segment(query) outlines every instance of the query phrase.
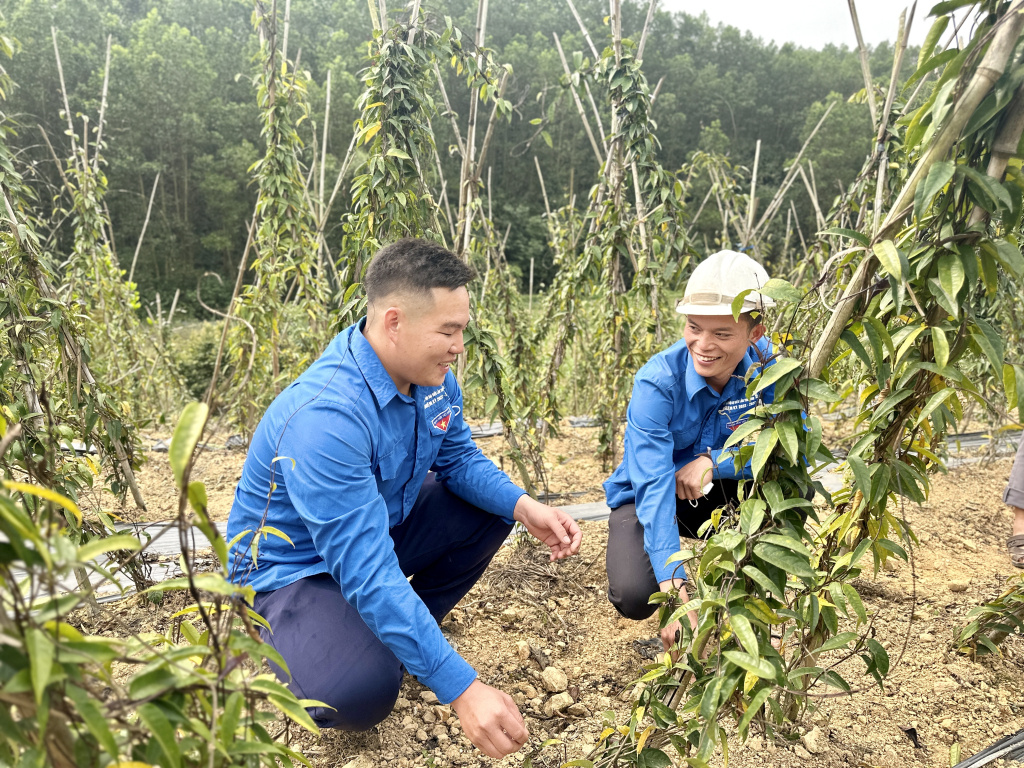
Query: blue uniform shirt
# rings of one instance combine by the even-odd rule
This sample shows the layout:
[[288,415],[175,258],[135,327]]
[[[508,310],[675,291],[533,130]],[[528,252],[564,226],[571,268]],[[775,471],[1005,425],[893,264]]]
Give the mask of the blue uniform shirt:
[[238,563],[234,578],[261,592],[274,590],[313,574],[330,573],[369,628],[421,682],[430,687],[444,704],[458,697],[476,677],[475,670],[448,645],[438,626],[402,572],[388,531],[408,517],[428,471],[433,471],[446,488],[471,504],[511,522],[515,505],[523,492],[477,448],[462,417],[462,393],[451,371],[439,388],[413,386],[410,397],[400,393],[362,332],[363,320],[337,335],[320,358],[275,399],[255,430],[226,528],[228,539],[260,527],[261,521],[289,536],[292,544],[272,534],[260,540],[254,568],[251,556],[252,533],[244,536],[231,550],[231,564]]
[[[675,473],[702,453],[710,451],[716,478],[737,478],[733,448],[723,452],[722,447],[733,430],[745,421],[747,412],[758,404],[758,396],[746,398],[744,377],[750,366],[759,361],[757,353],[749,349],[720,395],[696,371],[684,339],[674,345],[650,359],[637,373],[627,413],[623,461],[604,484],[607,502],[612,509],[633,502],[644,531],[644,545],[659,583],[672,577],[678,564],[666,565],[666,560],[680,549],[676,512]],[[765,402],[772,402],[774,386],[769,386],[759,394]],[[762,355],[768,357],[771,348],[763,337],[757,345]]]

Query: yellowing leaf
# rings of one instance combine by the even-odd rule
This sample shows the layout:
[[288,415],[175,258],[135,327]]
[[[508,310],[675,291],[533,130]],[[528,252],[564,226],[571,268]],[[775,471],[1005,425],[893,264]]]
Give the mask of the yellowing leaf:
[[9,490],[38,497],[57,504],[72,513],[80,526],[82,522],[82,515],[77,504],[71,500],[57,493],[53,490],[30,484],[13,481],[4,480],[2,485]]

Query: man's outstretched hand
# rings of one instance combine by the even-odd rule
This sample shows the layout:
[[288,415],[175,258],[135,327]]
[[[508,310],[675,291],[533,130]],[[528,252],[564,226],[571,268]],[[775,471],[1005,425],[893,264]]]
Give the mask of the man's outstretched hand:
[[523,524],[530,534],[548,546],[551,551],[550,559],[553,561],[573,555],[579,551],[582,534],[575,520],[561,510],[538,502],[525,493],[516,504],[513,516],[515,520]]
[[523,718],[511,697],[501,691],[476,680],[457,698],[451,702],[466,735],[473,744],[491,758],[500,759],[521,749],[529,737]]

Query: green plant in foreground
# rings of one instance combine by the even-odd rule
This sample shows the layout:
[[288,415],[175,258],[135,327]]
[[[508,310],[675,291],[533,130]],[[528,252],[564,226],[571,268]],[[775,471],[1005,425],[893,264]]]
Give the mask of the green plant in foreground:
[[[252,590],[227,581],[227,545],[207,516],[204,484],[189,481],[194,451],[207,419],[206,405],[192,403],[185,408],[174,432],[169,458],[179,492],[178,532],[184,544],[193,525],[210,539],[219,563],[213,572],[197,574],[188,555],[181,557],[185,575],[158,585],[159,591],[187,590],[196,603],[174,614],[174,626],[165,633],[139,633],[123,639],[85,635],[69,622],[69,614],[84,605],[85,594],[61,589],[74,568],[84,567],[108,581],[114,578],[102,555],[115,550],[140,551],[140,541],[123,533],[75,546],[67,531],[82,524],[84,513],[72,500],[38,485],[5,478],[0,496],[0,530],[8,542],[0,545],[0,763],[78,768],[133,764],[165,768],[310,764],[280,740],[290,720],[315,733],[319,732],[304,708],[315,703],[299,700],[271,674],[259,674],[265,658],[287,669],[277,652],[260,641],[252,622],[265,623],[251,610]],[[0,440],[0,458],[19,437],[13,429]],[[278,712],[288,718],[282,728]]]
[[[852,582],[871,567],[876,572],[890,556],[906,560],[915,539],[901,512],[904,502],[923,503],[929,491],[928,472],[944,468],[935,448],[962,416],[962,399],[986,400],[964,372],[987,368],[1014,384],[1024,369],[1006,361],[1003,339],[984,317],[1000,280],[1024,281],[1024,260],[1018,247],[1024,190],[1017,153],[1024,121],[1013,117],[1024,105],[1020,3],[985,2],[971,44],[963,50],[924,58],[912,81],[945,64],[930,99],[904,120],[893,120],[900,108],[895,80],[880,121],[878,150],[841,204],[860,208],[859,229],[833,228],[820,234],[848,244],[830,255],[836,288],[818,291],[828,275],[809,291],[776,279],[760,290],[780,301],[773,366],[746,372],[748,397],[772,385],[775,402],[755,408],[726,444],[737,446],[736,463],[751,462],[753,479],[737,509],[717,511],[698,546],[673,558],[688,565],[690,601],[680,606],[674,593],[659,593],[661,627],[683,618],[678,660],[666,653],[640,677],[635,704],[625,724],[608,723],[591,758],[566,764],[588,768],[619,765],[668,766],[671,752],[690,766],[705,767],[718,748],[727,760],[730,736],[746,739],[751,726],[786,738],[814,700],[856,693],[848,662],[856,661],[871,684],[882,685],[894,662],[873,635],[873,622]],[[820,513],[803,498],[810,486],[829,498],[810,476],[833,457],[824,446],[815,407],[840,400],[836,389],[859,392],[853,444],[843,464],[845,487],[828,500],[834,505]],[[1008,607],[1018,610],[1022,585],[1015,585],[1002,599],[998,611],[986,606],[960,639],[964,642],[996,614],[1005,625]],[[839,289],[835,306],[814,312],[813,300]],[[689,610],[700,615],[696,632],[684,620]],[[1010,407],[1020,407],[1019,392],[1007,386]]]

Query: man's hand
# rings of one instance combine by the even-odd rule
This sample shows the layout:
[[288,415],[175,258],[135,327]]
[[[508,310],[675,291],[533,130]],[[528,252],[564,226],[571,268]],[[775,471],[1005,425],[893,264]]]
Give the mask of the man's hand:
[[[660,634],[663,647],[666,652],[676,643],[681,635],[681,623],[676,621],[663,628]],[[667,592],[674,586],[678,587],[680,604],[688,603],[688,594],[684,582],[680,579],[669,579],[660,583],[659,587],[662,592]],[[696,610],[688,612],[687,617],[695,634],[698,626],[698,616]],[[672,656],[673,663],[678,659],[679,652],[675,651]]]
[[550,560],[555,561],[575,554],[579,551],[582,534],[575,520],[559,509],[545,505],[535,500],[527,494],[523,494],[516,504],[513,516],[515,520],[523,524],[530,534],[548,546],[551,551]]
[[474,745],[491,758],[500,759],[521,749],[529,737],[528,731],[516,705],[508,695],[475,679],[472,685],[451,703],[466,735]]
[[685,465],[675,473],[676,483],[676,496],[682,500],[695,500],[704,496],[703,487],[712,481],[713,463],[709,457],[700,457]]

